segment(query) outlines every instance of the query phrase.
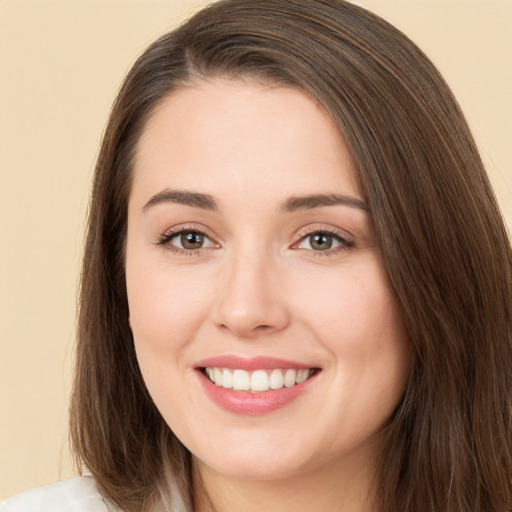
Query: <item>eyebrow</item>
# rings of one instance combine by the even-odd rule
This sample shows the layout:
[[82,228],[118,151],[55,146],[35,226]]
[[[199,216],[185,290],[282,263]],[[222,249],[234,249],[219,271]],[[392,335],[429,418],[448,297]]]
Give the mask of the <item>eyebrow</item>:
[[212,195],[186,191],[176,191],[167,189],[152,196],[142,209],[142,213],[157,205],[164,203],[176,203],[206,210],[218,211],[218,206]]
[[314,194],[316,195],[311,195],[292,197],[286,200],[280,208],[280,211],[284,213],[289,213],[301,210],[307,210],[327,206],[343,205],[363,210],[369,212],[370,210],[369,206],[361,200],[351,196],[335,194]]
[[[313,194],[315,195],[296,196],[290,197],[280,206],[279,211],[282,213],[291,213],[296,211],[305,210],[328,206],[342,205],[360,209],[364,211],[370,211],[369,207],[361,200],[351,196],[335,194]],[[175,203],[212,211],[219,211],[219,207],[212,195],[187,191],[179,191],[166,189],[152,196],[142,209],[143,213],[153,207],[163,203]]]

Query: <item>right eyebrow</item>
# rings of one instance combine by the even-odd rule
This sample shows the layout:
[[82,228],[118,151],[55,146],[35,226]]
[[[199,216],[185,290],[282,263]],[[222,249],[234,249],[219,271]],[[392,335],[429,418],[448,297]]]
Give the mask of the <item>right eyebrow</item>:
[[193,207],[207,210],[218,211],[219,209],[217,204],[211,195],[193,192],[166,189],[152,196],[142,209],[142,213],[143,213],[155,206],[164,203],[174,203],[187,205]]

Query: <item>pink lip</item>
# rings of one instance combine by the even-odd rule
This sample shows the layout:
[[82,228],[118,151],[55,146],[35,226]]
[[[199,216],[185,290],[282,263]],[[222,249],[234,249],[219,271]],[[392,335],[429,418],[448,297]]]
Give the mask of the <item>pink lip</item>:
[[289,360],[286,360],[272,357],[260,356],[252,358],[244,358],[232,355],[223,355],[202,360],[194,365],[197,368],[215,367],[219,368],[236,369],[242,369],[248,371],[252,371],[260,369],[301,369],[312,368],[313,366]]
[[284,387],[280,389],[263,392],[253,393],[245,391],[236,391],[215,385],[205,374],[203,368],[212,367],[234,369],[242,369],[248,371],[260,369],[292,369],[312,368],[313,366],[287,360],[269,357],[241,358],[237,356],[219,356],[200,361],[195,366],[199,380],[209,398],[217,405],[231,413],[255,416],[269,413],[286,405],[294,400],[307,391],[316,378],[319,372],[315,372],[308,380],[288,388]]

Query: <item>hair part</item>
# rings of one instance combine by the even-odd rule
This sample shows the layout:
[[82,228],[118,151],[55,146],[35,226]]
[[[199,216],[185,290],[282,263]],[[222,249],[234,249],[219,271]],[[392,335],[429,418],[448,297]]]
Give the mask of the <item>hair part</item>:
[[152,44],[137,61],[126,78],[113,107],[100,150],[90,206],[80,294],[76,369],[71,411],[71,436],[78,463],[92,472],[105,495],[125,511],[166,510],[193,511],[191,455],[170,430],[147,392],[137,363],[129,321],[124,268],[124,249],[131,176],[137,144],[146,122],[161,101],[178,88],[214,78],[251,79],[298,88],[320,103],[335,121],[353,156],[366,202],[370,209],[383,264],[396,294],[411,345],[412,369],[409,385],[391,423],[374,486],[380,511],[503,512],[512,508],[512,256],[506,230],[478,151],[456,100],[432,63],[405,35],[375,15],[342,0],[221,0],[202,10],[182,26]]

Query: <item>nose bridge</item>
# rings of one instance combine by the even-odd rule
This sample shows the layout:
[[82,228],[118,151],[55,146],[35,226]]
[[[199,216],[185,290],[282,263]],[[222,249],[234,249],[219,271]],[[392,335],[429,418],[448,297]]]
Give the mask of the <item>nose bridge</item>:
[[280,284],[279,271],[276,259],[269,247],[249,242],[234,249],[225,263],[223,285],[219,298],[217,318],[217,324],[221,327],[230,331],[238,337],[253,337],[264,332],[268,333],[283,329],[288,321],[288,313]]

